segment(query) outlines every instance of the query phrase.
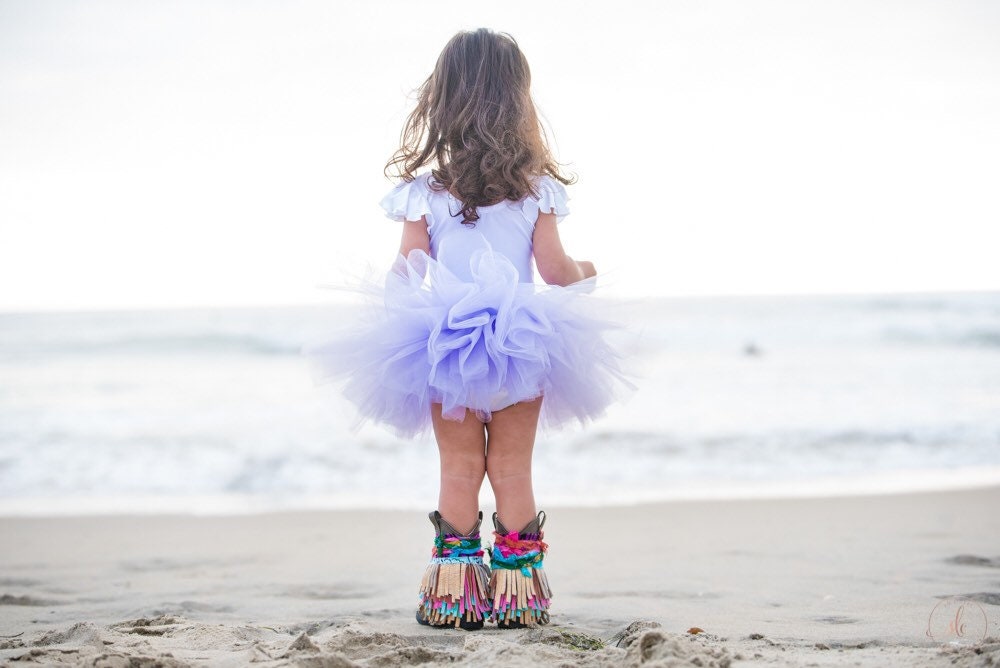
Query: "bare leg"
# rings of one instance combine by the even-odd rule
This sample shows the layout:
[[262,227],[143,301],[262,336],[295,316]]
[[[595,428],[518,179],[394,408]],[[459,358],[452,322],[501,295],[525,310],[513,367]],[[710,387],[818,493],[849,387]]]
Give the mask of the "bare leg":
[[488,434],[486,469],[495,497],[499,519],[510,531],[518,531],[536,517],[536,513],[531,474],[533,450],[542,398],[521,402],[492,413],[492,419],[486,426]]
[[478,519],[479,495],[486,471],[486,433],[483,423],[471,412],[467,412],[464,420],[460,422],[443,418],[441,414],[441,404],[435,402],[432,406],[432,420],[440,457],[440,491],[438,509],[442,516],[458,530],[464,532],[472,528]]

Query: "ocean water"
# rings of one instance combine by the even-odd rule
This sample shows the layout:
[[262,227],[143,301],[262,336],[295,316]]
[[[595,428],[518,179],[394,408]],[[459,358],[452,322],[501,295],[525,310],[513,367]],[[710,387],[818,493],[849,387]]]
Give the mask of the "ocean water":
[[[1000,293],[850,296],[736,297],[637,300],[627,306],[631,357],[641,371],[636,394],[590,426],[540,436],[535,448],[535,485],[540,506],[620,504],[669,499],[846,494],[960,487],[1000,482]],[[332,387],[315,385],[299,349],[351,313],[347,306],[0,314],[0,514],[105,512],[244,512],[297,508],[432,508],[436,501],[436,452],[432,438],[406,442],[373,425],[354,430],[353,410]]]

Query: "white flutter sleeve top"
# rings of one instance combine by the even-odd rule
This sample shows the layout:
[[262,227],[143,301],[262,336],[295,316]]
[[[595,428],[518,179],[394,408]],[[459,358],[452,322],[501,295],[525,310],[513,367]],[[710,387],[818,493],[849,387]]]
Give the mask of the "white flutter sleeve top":
[[508,200],[492,205],[476,207],[480,217],[473,226],[462,225],[461,202],[445,190],[437,192],[430,189],[428,182],[433,176],[428,171],[418,175],[412,182],[400,182],[379,202],[389,219],[396,221],[418,221],[425,215],[430,239],[430,255],[462,280],[472,280],[469,259],[477,249],[488,248],[507,257],[517,270],[519,282],[532,283],[534,279],[532,256],[532,236],[539,212],[554,213],[558,223],[570,212],[566,204],[569,199],[563,184],[548,175],[537,176],[536,187],[540,197],[536,199],[530,195],[517,202]]

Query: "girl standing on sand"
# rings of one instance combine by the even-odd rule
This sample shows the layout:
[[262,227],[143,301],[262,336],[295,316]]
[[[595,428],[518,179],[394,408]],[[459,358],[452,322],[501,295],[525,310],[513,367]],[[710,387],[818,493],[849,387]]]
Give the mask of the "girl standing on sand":
[[[526,60],[512,36],[483,29],[459,32],[447,43],[402,130],[401,145],[386,165],[403,179],[380,201],[389,219],[403,223],[399,255],[383,286],[378,286],[379,318],[358,326],[353,332],[308,348],[323,378],[347,378],[345,393],[357,406],[362,417],[388,426],[404,437],[433,428],[440,456],[440,491],[437,509],[429,514],[436,532],[432,557],[420,583],[419,624],[478,629],[488,620],[507,628],[547,623],[551,592],[542,564],[548,547],[543,540],[544,512],[537,512],[532,485],[532,452],[538,425],[554,427],[599,416],[616,397],[619,387],[631,387],[619,368],[618,355],[602,337],[611,324],[593,314],[594,264],[568,257],[561,243],[557,225],[569,212],[564,184],[571,184],[551,157],[530,93],[530,71]],[[489,568],[484,564],[480,533],[479,492],[486,477],[497,500]],[[533,263],[547,286],[535,285]]]

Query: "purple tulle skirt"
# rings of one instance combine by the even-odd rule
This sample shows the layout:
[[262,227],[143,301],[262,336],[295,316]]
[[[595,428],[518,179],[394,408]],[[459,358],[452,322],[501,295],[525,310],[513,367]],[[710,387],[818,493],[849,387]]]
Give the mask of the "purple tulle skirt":
[[339,331],[302,347],[317,382],[342,381],[345,396],[356,405],[361,420],[381,423],[402,436],[412,436],[431,427],[431,403],[442,403],[442,417],[461,421],[469,408],[486,423],[493,412],[518,402],[543,397],[539,425],[554,429],[573,422],[584,423],[599,416],[626,390],[634,388],[620,367],[621,356],[607,340],[608,331],[618,326],[600,316],[601,301],[589,294],[594,288],[593,278],[564,287],[519,282],[518,271],[505,256],[483,249],[470,257],[472,282],[460,280],[443,265],[419,250],[405,259],[401,256],[382,282],[368,281],[356,287],[369,297],[369,308]]

